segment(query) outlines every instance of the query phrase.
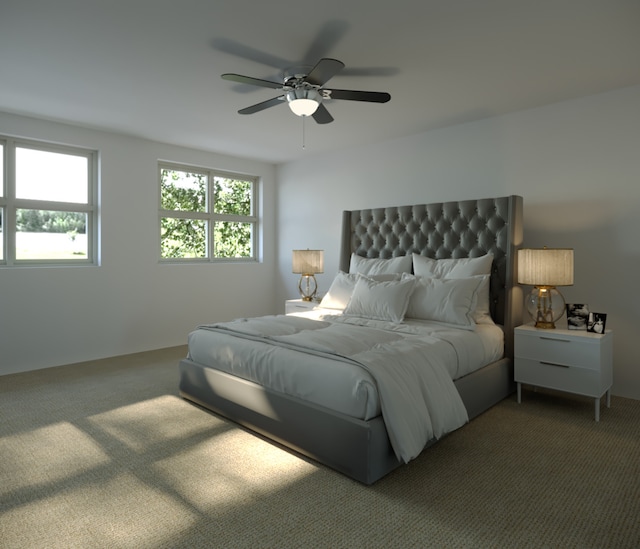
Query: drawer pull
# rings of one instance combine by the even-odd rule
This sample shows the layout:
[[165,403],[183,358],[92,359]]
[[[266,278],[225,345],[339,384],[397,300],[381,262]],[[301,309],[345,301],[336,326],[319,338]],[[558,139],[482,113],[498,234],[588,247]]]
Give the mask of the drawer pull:
[[570,368],[570,366],[562,364],[553,363],[544,361],[540,361],[540,364],[547,365],[564,368]]
[[570,343],[571,341],[572,340],[560,339],[548,337],[540,336],[539,339],[551,341],[562,342]]

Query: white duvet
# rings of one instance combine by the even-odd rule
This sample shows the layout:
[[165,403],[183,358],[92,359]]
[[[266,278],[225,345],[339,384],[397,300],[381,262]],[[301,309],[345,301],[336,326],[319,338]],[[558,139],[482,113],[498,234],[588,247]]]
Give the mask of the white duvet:
[[[307,389],[312,392],[326,380],[328,391],[354,391],[352,398],[378,403],[394,450],[399,460],[406,462],[416,457],[429,441],[458,428],[468,421],[467,412],[452,381],[472,349],[467,345],[456,345],[456,340],[475,341],[473,333],[456,330],[434,328],[423,323],[393,324],[350,317],[326,315],[317,312],[313,315],[270,316],[202,326],[189,336],[189,356],[197,362],[214,365],[221,369],[283,392],[304,398]],[[289,369],[309,372],[314,384],[308,384],[289,373]],[[332,385],[334,372],[339,372],[339,377],[353,377],[355,381]],[[493,344],[482,343],[483,355],[494,354]],[[370,392],[377,393],[378,399],[370,399]],[[376,410],[368,410],[370,416]]]

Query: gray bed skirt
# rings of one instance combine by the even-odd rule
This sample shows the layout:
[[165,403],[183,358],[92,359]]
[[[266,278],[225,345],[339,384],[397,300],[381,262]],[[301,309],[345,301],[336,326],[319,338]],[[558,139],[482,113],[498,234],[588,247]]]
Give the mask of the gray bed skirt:
[[[257,384],[198,364],[184,358],[180,363],[180,396],[237,423],[280,444],[365,484],[372,484],[400,465],[391,446],[382,416],[367,421],[359,420],[283,394],[274,392]],[[464,377],[454,382],[472,419],[514,392],[512,360],[503,359]],[[436,442],[432,439],[426,447]]]

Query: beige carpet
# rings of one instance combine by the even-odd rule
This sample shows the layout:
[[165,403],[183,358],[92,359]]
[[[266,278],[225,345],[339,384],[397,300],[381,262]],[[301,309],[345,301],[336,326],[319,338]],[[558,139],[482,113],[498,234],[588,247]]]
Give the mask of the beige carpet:
[[595,423],[590,399],[525,390],[521,406],[511,397],[426,451],[420,457],[368,488],[328,469],[298,457],[180,399],[177,395],[177,362],[186,350],[178,348],[28,373],[0,377],[0,548],[166,548],[235,547],[258,548],[496,547],[619,548],[640,546],[640,402],[613,397],[611,410],[603,407],[601,422]]

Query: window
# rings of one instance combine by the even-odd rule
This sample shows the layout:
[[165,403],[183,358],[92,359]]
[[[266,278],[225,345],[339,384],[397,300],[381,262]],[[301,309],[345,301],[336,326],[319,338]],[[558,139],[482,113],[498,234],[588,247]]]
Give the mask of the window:
[[160,256],[162,260],[183,261],[255,260],[257,235],[256,178],[242,176],[195,168],[165,164],[159,164],[160,178]]
[[55,264],[96,264],[97,215],[96,184],[96,152],[87,150],[4,138],[0,140],[0,265]]

